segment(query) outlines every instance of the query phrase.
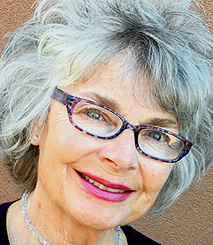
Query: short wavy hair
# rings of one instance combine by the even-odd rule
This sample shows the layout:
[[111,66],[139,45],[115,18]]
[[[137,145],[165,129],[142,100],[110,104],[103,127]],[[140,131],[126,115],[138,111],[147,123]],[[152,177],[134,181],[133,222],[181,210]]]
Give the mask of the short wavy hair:
[[213,122],[213,109],[212,102],[213,98],[212,67],[212,36],[203,18],[199,2],[188,0],[98,0],[39,0],[33,18],[16,30],[11,36],[1,58],[0,71],[0,150],[2,164],[8,169],[16,184],[23,190],[27,189],[31,191],[35,188],[37,177],[37,168],[39,148],[31,144],[33,135],[41,133],[48,115],[48,111],[52,100],[51,96],[56,86],[64,86],[84,80],[94,72],[95,65],[114,56],[119,53],[125,53],[124,62],[128,63],[128,72],[133,75],[143,73],[149,74],[149,83],[156,100],[164,110],[178,117],[180,128],[180,134],[194,143],[192,150],[187,156],[174,166],[151,211],[155,213],[160,212],[173,203],[190,184],[195,177],[199,177],[202,172],[211,164],[213,156]]

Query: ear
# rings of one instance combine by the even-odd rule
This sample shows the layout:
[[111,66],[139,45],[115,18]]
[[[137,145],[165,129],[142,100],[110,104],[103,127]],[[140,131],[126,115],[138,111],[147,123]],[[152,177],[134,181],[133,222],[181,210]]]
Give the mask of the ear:
[[32,140],[31,143],[32,145],[37,146],[39,145],[39,139],[38,135],[34,135]]

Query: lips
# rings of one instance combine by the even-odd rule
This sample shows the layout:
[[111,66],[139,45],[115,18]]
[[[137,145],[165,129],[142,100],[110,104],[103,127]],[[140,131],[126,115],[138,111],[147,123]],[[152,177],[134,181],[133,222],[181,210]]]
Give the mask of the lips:
[[95,186],[102,190],[109,191],[107,192],[120,193],[124,193],[125,191],[120,189],[116,189],[108,187],[94,180],[83,174],[81,176],[86,180]]
[[84,188],[83,188],[86,193],[95,197],[99,199],[111,202],[121,202],[127,199],[134,191],[132,190],[128,187],[124,185],[110,182],[101,178],[97,176],[95,176],[89,173],[84,173],[76,171],[82,183]]

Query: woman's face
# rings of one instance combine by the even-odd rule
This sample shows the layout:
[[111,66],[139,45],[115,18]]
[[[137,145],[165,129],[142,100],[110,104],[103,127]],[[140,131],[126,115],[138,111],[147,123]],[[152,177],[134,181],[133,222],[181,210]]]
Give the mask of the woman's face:
[[[59,212],[63,215],[81,224],[95,228],[106,229],[119,225],[123,225],[132,222],[146,213],[150,208],[154,202],[160,190],[164,184],[171,170],[172,166],[149,158],[139,153],[135,147],[134,132],[129,129],[123,131],[118,137],[109,140],[99,139],[90,136],[83,133],[71,125],[68,118],[66,107],[53,99],[45,129],[41,135],[38,143],[40,150],[38,173],[38,180],[36,191],[39,191],[49,204],[54,206],[55,213]],[[165,112],[152,100],[145,83],[142,91],[137,83],[133,86],[124,82],[122,77],[118,75],[121,68],[118,60],[105,66],[103,71],[84,82],[62,88],[63,90],[72,95],[98,102],[100,103],[100,97],[104,98],[104,105],[110,108],[113,103],[114,110],[124,117],[131,123],[135,125],[146,125],[161,126],[162,122],[174,121],[174,125],[163,125],[167,129],[178,134],[177,124],[177,120],[171,115]],[[84,179],[79,173],[83,174],[97,182],[98,187]],[[100,190],[106,187],[112,188],[108,190]],[[127,189],[131,191],[123,192]]]

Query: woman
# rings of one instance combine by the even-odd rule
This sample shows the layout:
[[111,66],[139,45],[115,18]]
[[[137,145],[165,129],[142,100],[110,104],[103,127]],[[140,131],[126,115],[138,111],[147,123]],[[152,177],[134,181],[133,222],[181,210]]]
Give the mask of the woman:
[[94,1],[40,0],[33,18],[18,29],[11,37],[2,55],[0,76],[1,106],[1,160],[19,187],[24,193],[21,201],[1,205],[1,244],[104,244],[158,244],[126,225],[148,212],[159,213],[174,202],[191,183],[194,177],[200,175],[212,162],[212,69],[212,37],[206,25],[194,9],[191,1],[117,0]]

